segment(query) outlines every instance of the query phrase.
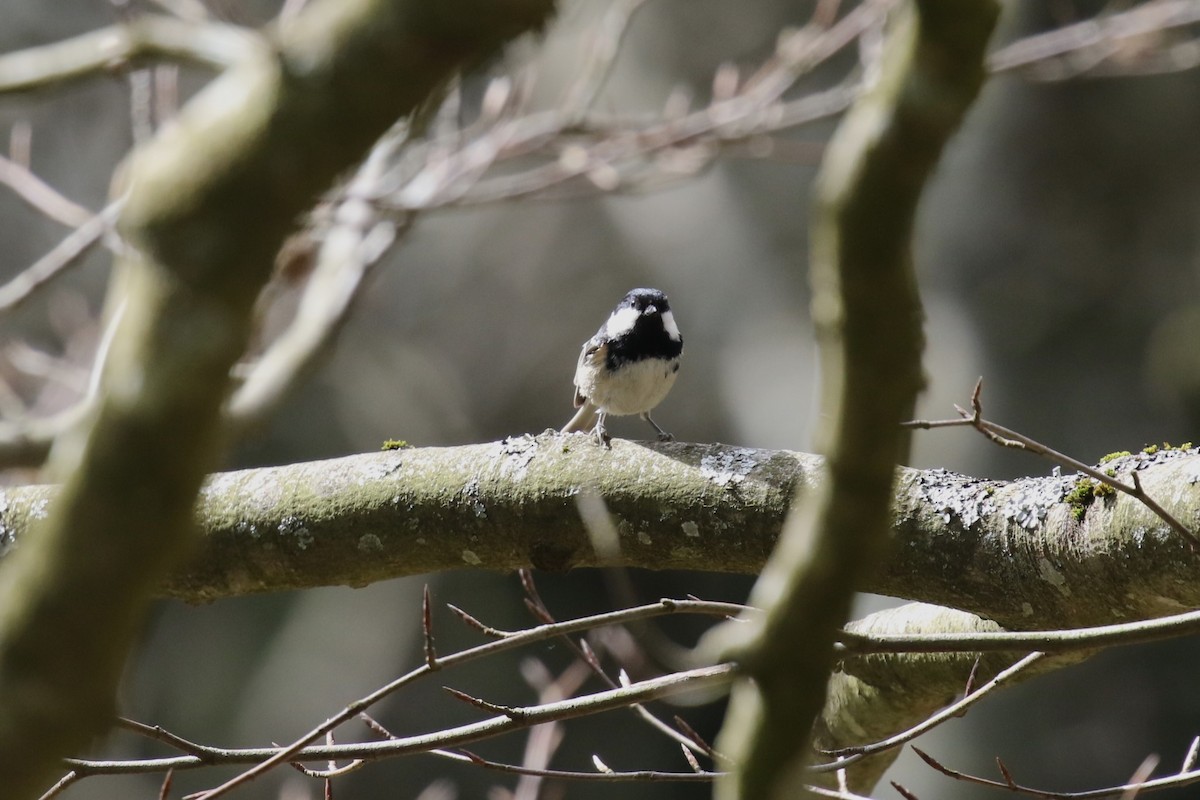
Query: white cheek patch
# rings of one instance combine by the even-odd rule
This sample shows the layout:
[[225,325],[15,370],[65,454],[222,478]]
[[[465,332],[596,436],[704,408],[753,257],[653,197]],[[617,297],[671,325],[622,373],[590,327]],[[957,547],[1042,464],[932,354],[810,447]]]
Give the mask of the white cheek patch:
[[681,338],[681,334],[671,311],[668,311],[662,314],[662,322],[665,330],[670,338],[674,341],[679,341]]
[[631,331],[640,315],[636,309],[631,307],[622,307],[612,314],[606,326],[606,331],[609,336],[619,336]]

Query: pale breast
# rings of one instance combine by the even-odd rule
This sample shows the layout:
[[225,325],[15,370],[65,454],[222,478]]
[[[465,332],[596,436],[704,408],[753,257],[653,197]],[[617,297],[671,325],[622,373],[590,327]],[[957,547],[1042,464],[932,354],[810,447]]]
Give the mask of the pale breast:
[[678,360],[667,361],[652,358],[626,364],[606,376],[593,359],[583,359],[579,365],[575,381],[581,393],[602,411],[615,416],[640,414],[652,410],[665,398],[677,378]]

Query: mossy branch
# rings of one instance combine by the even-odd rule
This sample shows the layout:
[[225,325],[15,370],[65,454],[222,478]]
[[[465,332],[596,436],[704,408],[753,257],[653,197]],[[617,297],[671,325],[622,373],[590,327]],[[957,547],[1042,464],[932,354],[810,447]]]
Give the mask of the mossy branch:
[[[608,452],[579,435],[544,434],[460,447],[412,448],[212,475],[202,488],[196,514],[204,542],[188,561],[157,587],[158,594],[196,603],[248,594],[334,585],[360,585],[400,576],[460,569],[512,570],[523,567],[557,570],[600,565],[573,500],[580,491],[596,491],[604,498],[621,538],[619,564],[637,568],[715,570],[746,574],[760,572],[783,526],[792,495],[802,486],[801,503],[813,496],[822,474],[820,458],[809,454],[705,444],[615,441]],[[892,502],[891,547],[882,567],[856,588],[974,612],[1016,630],[1067,628],[1163,616],[1200,606],[1200,559],[1159,517],[1125,494],[1095,498],[1077,520],[1073,475],[1002,481],[979,479],[939,470],[900,469]],[[1181,520],[1200,521],[1200,452],[1162,450],[1122,457],[1104,465],[1124,478],[1136,469],[1145,487]],[[60,490],[50,485],[0,489],[0,544],[19,551]]]

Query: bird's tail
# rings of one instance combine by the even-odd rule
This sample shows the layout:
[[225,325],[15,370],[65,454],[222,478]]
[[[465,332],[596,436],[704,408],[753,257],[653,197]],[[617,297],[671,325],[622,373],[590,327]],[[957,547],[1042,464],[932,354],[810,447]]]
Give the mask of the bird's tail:
[[592,403],[585,401],[573,417],[566,424],[561,430],[562,433],[581,432],[590,432],[594,427],[597,419],[598,409]]

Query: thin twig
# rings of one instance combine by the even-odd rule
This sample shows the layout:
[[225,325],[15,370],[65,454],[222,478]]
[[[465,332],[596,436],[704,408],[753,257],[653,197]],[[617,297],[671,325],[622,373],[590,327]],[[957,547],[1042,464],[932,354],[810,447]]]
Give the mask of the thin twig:
[[1146,791],[1187,786],[1200,782],[1200,771],[1185,772],[1149,780],[1098,789],[1073,792],[1060,792],[1036,789],[1016,782],[1010,771],[998,761],[1004,781],[999,781],[969,774],[947,767],[914,745],[911,749],[933,769],[946,776],[968,783],[1000,789],[1044,800],[1099,800],[1103,798],[1119,797],[1132,790]]
[[[610,624],[620,624],[636,618],[689,611],[711,615],[734,613],[728,604],[665,600],[655,604],[563,622],[543,625],[440,658],[440,665],[445,668],[525,645]],[[202,795],[206,800],[213,800],[238,786],[248,782],[284,762],[294,759],[309,743],[352,718],[362,711],[414,681],[431,673],[427,665],[422,665],[352,703],[299,738],[290,745],[277,751],[267,752],[255,766]]]
[[426,665],[430,671],[435,671],[441,668],[437,658],[433,634],[433,627],[430,590],[427,582],[423,588],[422,605],[422,631],[424,648],[423,648]]
[[579,75],[567,91],[560,109],[567,120],[579,121],[583,113],[590,109],[603,89],[615,63],[631,21],[646,0],[618,0],[608,6],[596,29],[585,44],[586,52]]
[[462,609],[452,604],[447,603],[447,608],[458,616],[468,626],[493,639],[503,639],[513,635],[511,632],[506,631],[486,625],[479,620]]
[[[531,570],[519,570],[520,579],[526,595],[525,602],[532,614],[544,624],[554,623],[554,618],[538,592]],[[696,748],[696,744],[687,736],[674,728],[641,705],[634,705],[630,708],[649,725],[654,729],[667,736],[685,747]],[[603,668],[598,659],[592,654],[590,658],[588,652],[584,650],[583,643],[577,643],[570,637],[564,635],[563,640],[580,658],[592,668],[595,675],[613,689],[620,684],[612,679]]]
[[77,771],[73,770],[68,772],[44,793],[40,796],[39,800],[51,800],[59,795],[69,787],[83,778],[84,776]]
[[124,717],[118,717],[116,721],[117,726],[126,730],[156,741],[166,744],[185,753],[201,757],[220,754],[220,749],[196,743],[172,733],[156,725],[149,725]]
[[489,713],[503,716],[515,721],[519,721],[527,718],[527,709],[519,707],[514,707],[491,703],[451,687],[443,686],[444,690],[456,699]]
[[573,781],[624,782],[710,782],[722,774],[714,772],[669,772],[652,770],[630,771],[590,772],[531,768],[488,760],[468,750],[449,751],[445,750],[435,750],[430,753],[445,758],[505,773]]
[[77,227],[87,224],[94,216],[92,212],[63,195],[31,171],[27,165],[0,155],[0,182],[12,189],[20,199],[44,216],[69,227]]
[[115,201],[72,231],[53,248],[31,265],[0,287],[0,314],[9,312],[30,297],[34,291],[75,263],[111,230],[119,214],[123,201]]
[[523,709],[520,720],[502,716],[427,733],[380,741],[302,747],[297,749],[276,747],[220,749],[219,754],[206,759],[191,755],[147,759],[115,760],[66,759],[65,764],[82,774],[143,774],[175,769],[194,769],[216,764],[256,764],[254,771],[244,772],[220,787],[197,794],[195,798],[212,798],[242,785],[262,773],[258,768],[269,762],[270,766],[287,762],[361,759],[376,760],[460,746],[531,726],[570,719],[625,707],[634,702],[646,702],[683,693],[730,685],[736,672],[733,664],[719,664],[637,682],[630,686]]
[[1127,484],[1097,469],[1049,447],[1025,435],[984,419],[982,415],[981,397],[982,377],[976,383],[971,399],[971,412],[956,406],[960,415],[958,419],[928,421],[918,420],[902,423],[906,428],[925,429],[970,426],[981,432],[991,441],[1003,447],[1021,449],[1041,456],[1071,470],[1079,472],[1099,482],[1138,500],[1167,524],[1173,530],[1188,541],[1194,551],[1200,547],[1200,539],[1144,491],[1137,472],[1132,474],[1133,485]]
[[820,752],[824,755],[842,759],[813,767],[813,772],[825,772],[842,769],[864,758],[902,745],[955,717],[962,716],[965,711],[998,688],[1041,660],[1046,654],[1034,651],[997,675],[974,692],[953,703],[914,726],[902,732],[875,743]]

